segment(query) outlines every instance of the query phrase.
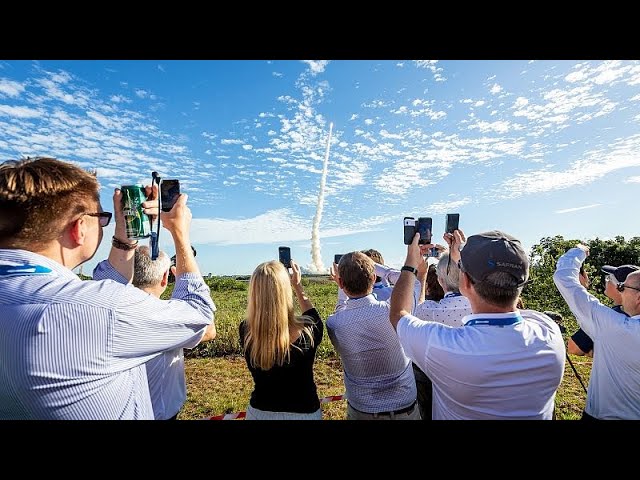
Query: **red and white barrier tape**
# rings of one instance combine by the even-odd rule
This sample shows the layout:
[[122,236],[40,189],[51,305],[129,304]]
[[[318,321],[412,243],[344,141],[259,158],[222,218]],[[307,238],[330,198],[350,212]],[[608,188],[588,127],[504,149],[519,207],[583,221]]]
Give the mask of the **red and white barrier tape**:
[[[242,412],[237,412],[233,413],[218,415],[207,418],[207,420],[230,420],[243,419],[247,416],[245,411],[240,411]],[[346,399],[346,397],[343,393],[343,395],[336,395],[324,397],[320,399],[320,403],[326,403]]]

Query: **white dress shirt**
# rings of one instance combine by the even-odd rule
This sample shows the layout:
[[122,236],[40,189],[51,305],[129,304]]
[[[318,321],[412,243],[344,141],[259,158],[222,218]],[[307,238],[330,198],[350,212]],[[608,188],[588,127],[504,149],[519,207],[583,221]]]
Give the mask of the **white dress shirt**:
[[640,419],[640,314],[629,318],[623,313],[619,313],[603,304],[579,283],[579,269],[587,254],[582,249],[572,248],[559,258],[554,276],[554,282],[574,315],[580,326],[594,342],[594,353],[585,409],[586,413],[598,419]]
[[[462,328],[453,328],[440,323],[423,321],[412,315],[402,317],[397,326],[397,332],[405,352],[418,367],[433,381],[433,402],[432,419],[438,420],[489,419],[552,419],[555,395],[564,371],[565,347],[558,325],[545,315],[531,310],[521,310],[517,312],[497,314],[471,314],[464,318]],[[515,323],[503,326],[478,323],[489,319]]]
[[427,300],[417,306],[413,313],[416,317],[422,320],[439,322],[452,327],[459,327],[463,325],[463,318],[472,313],[470,304],[467,298],[458,293],[448,292],[440,302]]
[[[405,354],[389,319],[389,301],[379,301],[371,294],[364,297],[349,299],[339,288],[336,312],[328,317],[326,324],[328,335],[341,359],[343,366],[346,395],[353,408],[366,413],[374,413],[392,411],[404,408],[410,405],[416,400],[417,394],[415,380],[410,360]],[[414,288],[414,306],[417,302],[421,286],[416,278]]]
[[[124,285],[110,280],[96,281],[82,281],[71,270],[43,256],[23,250],[0,249],[0,266],[5,274],[0,276],[0,413],[0,419],[154,419],[146,372],[145,363],[164,351],[180,347],[202,337],[206,328],[212,321],[214,308],[209,289],[199,274],[183,274],[177,280],[171,301],[160,300],[131,285]],[[27,266],[39,266],[42,273],[6,274],[8,266]],[[106,269],[119,275],[108,263]]]

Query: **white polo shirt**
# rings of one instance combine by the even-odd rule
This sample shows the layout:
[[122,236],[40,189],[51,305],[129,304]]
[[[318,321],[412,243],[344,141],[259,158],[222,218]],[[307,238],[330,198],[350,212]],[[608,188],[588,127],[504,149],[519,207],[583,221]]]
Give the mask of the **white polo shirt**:
[[[545,315],[531,310],[519,310],[520,320],[517,312],[498,314],[472,314],[463,318],[464,327],[455,328],[439,323],[423,321],[412,315],[403,316],[396,327],[400,342],[406,354],[433,381],[433,420],[496,419],[552,419],[555,395],[564,371],[565,347],[558,325]],[[488,319],[504,322],[518,322],[508,325],[489,325],[480,323]]]

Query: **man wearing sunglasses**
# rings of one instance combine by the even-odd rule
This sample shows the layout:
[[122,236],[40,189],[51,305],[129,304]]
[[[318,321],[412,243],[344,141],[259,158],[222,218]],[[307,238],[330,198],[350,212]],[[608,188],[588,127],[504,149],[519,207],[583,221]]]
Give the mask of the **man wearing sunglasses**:
[[452,262],[456,262],[460,269],[459,292],[468,299],[473,313],[464,317],[462,327],[455,328],[436,322],[425,322],[411,314],[412,271],[421,260],[417,234],[409,247],[405,265],[391,296],[390,320],[408,357],[432,380],[433,390],[432,418],[436,420],[533,419],[552,420],[555,395],[564,371],[565,349],[559,326],[544,314],[530,310],[517,310],[516,304],[529,274],[529,260],[518,239],[499,231],[491,231],[471,236],[466,241],[462,230],[454,230],[450,253]]
[[[115,248],[103,266],[103,277],[121,278],[121,284],[111,280],[82,282],[72,270],[94,256],[112,215],[100,206],[99,185],[95,175],[69,163],[50,158],[38,158],[0,163],[0,367],[0,419],[154,419],[145,367],[145,363],[167,350],[176,348],[200,338],[212,322],[214,307],[208,288],[199,272],[189,245],[190,212],[186,205],[186,196],[179,199],[172,212],[162,214],[163,224],[173,236],[178,254],[177,274],[179,278],[170,301],[162,301],[128,284],[133,274],[132,259],[135,246],[117,226],[112,242]],[[143,204],[146,214],[158,215],[157,202],[151,199]],[[116,213],[121,211],[116,193]]]
[[[625,281],[628,274],[639,269],[633,265],[624,265],[617,267],[606,265],[602,267],[601,271],[607,274],[604,278],[605,286],[604,294],[613,301],[614,305],[612,309],[619,313],[624,313],[621,304],[621,294],[616,288],[617,284]],[[580,328],[572,335],[567,344],[567,351],[571,354],[580,356],[585,355],[593,357],[593,340]],[[580,282],[585,288],[589,288],[589,280],[586,275],[583,264],[580,270]]]
[[559,258],[554,276],[554,282],[583,330],[594,341],[594,355],[583,419],[640,419],[640,270],[633,271],[627,275],[625,281],[615,285],[620,295],[620,301],[624,313],[616,311],[603,304],[580,284],[578,278],[579,269],[589,253],[589,248],[584,245],[576,245]]

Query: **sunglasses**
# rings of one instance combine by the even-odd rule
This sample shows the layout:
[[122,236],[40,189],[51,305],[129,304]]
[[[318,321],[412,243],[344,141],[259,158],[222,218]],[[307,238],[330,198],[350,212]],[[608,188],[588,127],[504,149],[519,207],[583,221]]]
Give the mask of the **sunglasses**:
[[623,283],[616,284],[616,289],[620,292],[622,292],[627,288],[638,291],[640,291],[640,288],[633,287],[629,286],[626,286],[623,281]]
[[95,217],[99,217],[99,223],[101,227],[105,227],[109,225],[110,222],[112,217],[112,213],[110,212],[99,212],[95,213],[85,213],[82,215],[86,215]]

